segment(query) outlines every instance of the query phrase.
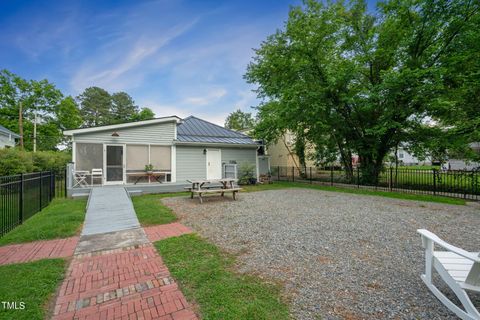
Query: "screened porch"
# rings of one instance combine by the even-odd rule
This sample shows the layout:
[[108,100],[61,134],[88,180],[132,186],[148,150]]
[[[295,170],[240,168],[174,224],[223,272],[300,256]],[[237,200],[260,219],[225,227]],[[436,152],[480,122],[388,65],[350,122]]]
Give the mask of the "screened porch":
[[145,144],[112,144],[92,143],[74,142],[73,151],[72,188],[77,188],[101,185],[126,184],[140,184],[167,183],[172,181],[172,146]]

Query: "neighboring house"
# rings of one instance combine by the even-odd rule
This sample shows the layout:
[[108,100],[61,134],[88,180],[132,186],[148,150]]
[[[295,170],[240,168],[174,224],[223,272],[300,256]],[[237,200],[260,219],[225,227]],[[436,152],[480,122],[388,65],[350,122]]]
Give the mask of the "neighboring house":
[[[397,150],[397,158],[400,164],[403,165],[409,166],[418,165],[431,165],[432,163],[431,158],[427,157],[426,159],[422,160],[419,159],[412,154],[405,148],[401,146],[399,146]],[[392,152],[392,156],[394,157],[396,152]]]
[[[449,159],[446,163],[442,165],[442,168],[446,170],[475,170],[480,169],[480,162],[468,161],[464,159]],[[470,143],[470,148],[471,146],[472,150],[479,154],[480,154],[480,142],[473,142],[475,143]]]
[[145,170],[145,165],[152,164],[153,171],[165,174],[162,182],[171,182],[186,183],[186,179],[217,179],[225,176],[225,165],[236,164],[238,166],[227,166],[230,170],[235,167],[238,172],[242,164],[248,163],[258,178],[257,150],[259,145],[246,135],[222,127],[192,116],[184,119],[174,116],[149,120],[96,127],[85,128],[65,131],[64,134],[72,137],[74,171],[90,172],[94,169],[103,169],[103,184],[128,184],[137,182]]
[[19,135],[0,125],[0,148],[6,148],[15,147],[16,143],[16,140],[20,138],[20,136]]
[[[267,153],[270,157],[270,165],[273,169],[273,167],[293,167],[300,168],[300,162],[298,157],[294,150],[295,142],[295,136],[292,132],[287,132],[282,136],[274,143],[269,144],[267,147]],[[307,147],[306,154],[306,167],[315,167],[315,162],[309,159],[308,154],[314,151],[313,147]]]

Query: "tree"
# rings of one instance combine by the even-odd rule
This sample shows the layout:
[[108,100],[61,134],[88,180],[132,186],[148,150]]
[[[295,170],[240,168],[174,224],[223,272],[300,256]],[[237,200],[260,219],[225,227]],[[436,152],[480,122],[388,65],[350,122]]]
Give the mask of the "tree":
[[97,87],[90,87],[85,89],[83,93],[78,96],[77,99],[80,105],[80,113],[84,121],[84,127],[93,126],[97,126],[106,125],[114,123],[114,115],[112,115],[112,98],[109,93],[105,90],[101,88]]
[[[353,178],[352,154],[359,155],[362,178],[368,183],[376,183],[386,155],[402,141],[414,145],[425,141],[426,137],[415,133],[429,129],[425,119],[435,119],[439,125],[445,117],[440,111],[455,98],[456,94],[445,95],[445,79],[449,68],[445,64],[462,57],[473,63],[474,53],[455,48],[457,41],[478,30],[479,3],[472,0],[447,1],[392,0],[379,4],[377,15],[368,14],[365,1],[354,1],[346,7],[343,2],[331,3],[325,6],[315,1],[307,1],[304,6],[293,8],[283,29],[268,37],[256,51],[256,55],[248,67],[245,77],[247,81],[258,85],[257,94],[263,101],[258,108],[259,123],[255,130],[262,135],[274,139],[287,130],[304,133],[304,137],[321,149],[323,154],[339,154],[348,177]],[[451,134],[446,127],[441,130],[442,134]],[[464,74],[465,70],[458,68],[457,72]]]
[[155,118],[155,114],[150,108],[144,107],[146,108],[141,108],[141,109],[138,113],[133,116],[132,121],[136,121],[149,120]]
[[37,150],[55,150],[58,142],[62,140],[62,133],[57,120],[57,108],[63,96],[61,92],[51,83],[46,80],[26,80],[6,70],[0,71],[0,123],[4,126],[13,131],[18,133],[19,111],[20,104],[22,104],[22,111],[24,138],[24,145],[27,150],[31,150],[33,145],[34,136],[33,132],[35,117],[37,122]]
[[135,117],[139,111],[139,107],[135,105],[135,104],[131,96],[124,92],[119,92],[111,95],[112,103],[112,107],[113,121],[116,123],[122,123],[126,122],[133,121]]
[[82,118],[80,114],[80,111],[76,102],[71,96],[67,96],[60,102],[56,110],[58,125],[62,130],[74,129],[79,127],[82,123]]
[[254,127],[255,121],[251,113],[243,112],[239,109],[236,110],[228,115],[225,121],[225,127],[229,129],[240,131],[241,130],[250,129]]

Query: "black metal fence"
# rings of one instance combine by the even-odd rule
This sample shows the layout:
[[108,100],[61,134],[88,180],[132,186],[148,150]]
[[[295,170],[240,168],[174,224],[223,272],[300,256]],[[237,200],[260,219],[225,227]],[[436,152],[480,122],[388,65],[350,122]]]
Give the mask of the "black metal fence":
[[361,188],[365,188],[386,191],[398,191],[419,194],[424,194],[437,195],[475,200],[480,200],[480,175],[478,171],[473,171],[425,169],[393,168],[395,167],[384,168],[377,179],[374,182],[368,177],[363,176],[361,171],[357,167],[349,175],[342,168],[333,166],[320,168],[314,167],[310,167],[300,170],[295,167],[272,167],[271,170],[272,179],[280,181],[291,181],[326,184],[334,186],[340,185]]
[[31,173],[0,177],[0,207],[1,211],[0,220],[0,237],[13,229],[35,214],[39,212],[49,204],[54,197],[66,197],[65,170],[58,172],[51,171]]

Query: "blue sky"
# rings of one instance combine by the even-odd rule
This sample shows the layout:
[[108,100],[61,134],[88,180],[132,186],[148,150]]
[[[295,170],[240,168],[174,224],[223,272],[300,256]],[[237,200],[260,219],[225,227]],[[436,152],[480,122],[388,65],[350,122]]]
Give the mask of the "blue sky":
[[301,4],[298,0],[192,1],[160,0],[156,1],[124,0],[112,1],[28,1],[12,0],[0,2],[0,69],[7,69],[27,79],[48,79],[66,94],[77,95],[90,86],[99,86],[111,92],[127,91],[140,106],[153,108],[157,116],[176,115],[183,117],[192,114],[222,125],[225,117],[236,108],[251,112],[250,107],[258,104],[252,89],[242,77],[253,54],[252,48],[259,47],[261,41],[281,27],[287,18],[290,6]]

